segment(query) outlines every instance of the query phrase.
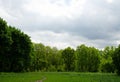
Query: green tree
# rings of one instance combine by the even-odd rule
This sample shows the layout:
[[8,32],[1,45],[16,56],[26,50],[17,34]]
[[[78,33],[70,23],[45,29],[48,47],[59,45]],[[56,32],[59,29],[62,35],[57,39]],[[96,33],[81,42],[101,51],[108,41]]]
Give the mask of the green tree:
[[99,51],[93,47],[88,47],[84,45],[80,45],[82,46],[78,46],[76,51],[77,59],[77,70],[83,72],[94,72],[98,71],[99,65],[100,64]]
[[112,46],[110,47],[109,46],[105,47],[105,48],[101,53],[101,61],[100,68],[102,72],[114,72],[115,69],[114,66],[112,58],[112,56],[115,50],[116,49]]
[[25,71],[29,70],[29,67],[31,63],[31,59],[32,45],[31,41],[29,36],[25,34],[18,29],[17,29],[14,27],[8,26],[6,22],[1,18],[0,19],[0,71],[9,71],[18,72]]
[[63,68],[62,63],[63,65],[61,55],[61,51],[60,51],[55,47],[51,48],[50,46],[45,46],[41,43],[37,44],[38,43],[33,43],[34,47],[34,53],[32,66],[33,70],[40,71],[63,71]]
[[33,63],[34,70],[40,71],[41,69],[41,71],[44,70],[45,70],[47,64],[46,55],[46,51],[44,50],[46,50],[45,46],[41,43],[37,44],[38,43],[33,43],[34,48],[34,52]]
[[53,55],[52,48],[49,46],[44,47],[46,48],[45,51],[47,61],[46,70],[49,71],[50,70],[51,71],[50,67],[54,68],[55,67],[50,65],[53,65],[51,63],[51,59],[52,53]]
[[10,64],[9,66],[9,64],[10,60],[9,62],[10,51],[10,47],[12,43],[11,36],[10,38],[10,33],[8,29],[8,27],[6,21],[4,21],[1,17],[0,19],[0,71],[8,71],[9,69]]
[[87,71],[88,68],[86,64],[88,63],[87,60],[87,47],[84,45],[80,45],[82,46],[78,46],[76,50],[77,58],[77,70],[83,72],[83,71]]
[[65,70],[68,71],[74,71],[75,67],[74,69],[75,65],[75,52],[73,48],[72,50],[69,46],[68,48],[64,49],[62,53],[62,57],[64,60],[65,66]]
[[48,61],[50,65],[49,70],[50,71],[63,71],[62,66],[63,68],[63,64],[61,63],[63,63],[61,58],[61,54],[59,50],[55,47],[53,47],[52,50],[52,54],[49,55],[49,60]]
[[29,36],[26,34],[25,34],[18,29],[14,28],[16,27],[11,27],[10,25],[9,30],[11,33],[11,37],[13,42],[11,46],[10,51],[11,57],[10,58],[11,62],[11,66],[10,71],[19,72],[24,71],[28,71],[29,69],[29,67],[31,63],[30,64],[31,60],[32,47],[32,43]]
[[120,75],[120,46],[119,44],[118,48],[115,49],[115,53],[114,51],[112,58],[113,60],[113,62],[117,71],[117,74]]
[[93,47],[89,47],[88,51],[89,49],[88,55],[89,53],[88,58],[89,62],[88,60],[89,64],[88,62],[89,67],[88,71],[93,72],[97,72],[99,70],[100,60],[100,55],[99,50]]

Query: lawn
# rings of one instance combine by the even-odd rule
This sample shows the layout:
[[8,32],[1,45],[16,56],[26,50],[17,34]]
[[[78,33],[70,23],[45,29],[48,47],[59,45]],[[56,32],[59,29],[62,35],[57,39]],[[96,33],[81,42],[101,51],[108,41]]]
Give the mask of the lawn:
[[107,73],[84,73],[68,72],[31,72],[27,73],[0,73],[0,82],[36,82],[37,80],[46,79],[44,80],[42,81],[44,82],[120,82],[120,76],[115,75],[117,74]]

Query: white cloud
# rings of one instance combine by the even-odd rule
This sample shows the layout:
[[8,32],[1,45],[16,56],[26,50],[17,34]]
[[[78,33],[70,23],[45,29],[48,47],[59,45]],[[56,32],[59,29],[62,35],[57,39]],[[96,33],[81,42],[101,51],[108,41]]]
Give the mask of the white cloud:
[[12,18],[11,15],[10,15],[4,10],[0,7],[0,17],[3,17],[5,19],[11,19]]
[[118,40],[116,42],[118,46],[120,44],[120,40]]
[[68,6],[65,1],[66,0],[53,1],[52,3],[51,0],[32,0],[32,1],[25,5],[24,6],[25,10],[30,11],[28,12],[33,12],[39,14],[43,16],[58,17],[58,18],[65,17],[72,19],[73,18],[77,16],[77,17],[81,15],[82,13],[83,8],[85,3],[85,0],[71,0],[70,4]]
[[113,3],[113,0],[106,0],[108,4],[109,2],[109,4]]
[[86,39],[81,36],[77,37],[79,36],[73,36],[67,33],[56,33],[49,31],[35,31],[31,32],[25,32],[29,35],[30,35],[31,38],[33,42],[40,43],[40,42],[46,45],[50,45],[50,46],[54,47],[54,46],[60,49],[67,48],[65,47],[72,46],[70,47],[75,48],[79,45],[77,44],[86,44],[86,42],[89,46],[90,44],[91,43],[87,43],[87,39]]
[[57,47],[59,49],[63,49],[70,46],[71,47],[75,49],[77,49],[75,48],[81,44],[84,44],[88,46],[93,46],[99,48],[103,48],[101,47],[97,44],[95,43],[97,43],[101,44],[105,42],[102,40],[90,40],[81,36],[73,36],[67,33],[56,33],[49,31],[35,31],[31,32],[27,31],[29,32],[24,32],[27,33],[29,35],[30,35],[31,38],[33,42],[40,43],[44,43],[42,44],[48,45],[52,47]]

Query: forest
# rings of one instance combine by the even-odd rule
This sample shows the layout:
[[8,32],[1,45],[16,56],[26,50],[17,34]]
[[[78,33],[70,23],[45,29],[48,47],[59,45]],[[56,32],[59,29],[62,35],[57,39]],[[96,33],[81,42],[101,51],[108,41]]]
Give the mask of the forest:
[[70,47],[68,47],[64,49],[57,49],[56,47],[46,46],[44,44],[40,43],[35,43],[31,41],[30,37],[19,29],[15,28],[17,27],[9,26],[7,23],[4,19],[0,18],[0,72],[30,72],[34,71],[53,72],[97,72],[118,73],[116,74],[120,75],[120,45],[118,45],[118,47],[111,46],[107,46],[102,50],[89,46],[91,47],[84,45],[86,44],[81,44],[76,47],[76,49],[74,49]]

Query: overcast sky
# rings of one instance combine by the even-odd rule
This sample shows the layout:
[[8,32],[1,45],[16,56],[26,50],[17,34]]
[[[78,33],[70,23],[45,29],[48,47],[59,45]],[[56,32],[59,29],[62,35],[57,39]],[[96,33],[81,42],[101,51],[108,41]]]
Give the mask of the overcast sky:
[[28,34],[33,42],[42,43],[53,47],[54,46],[60,49],[65,48],[69,46],[73,48],[75,48],[79,45],[84,44],[88,46],[93,46],[100,49],[104,48],[106,46],[117,46],[120,42],[120,0],[0,0],[0,16],[8,22],[8,24],[16,27]]

